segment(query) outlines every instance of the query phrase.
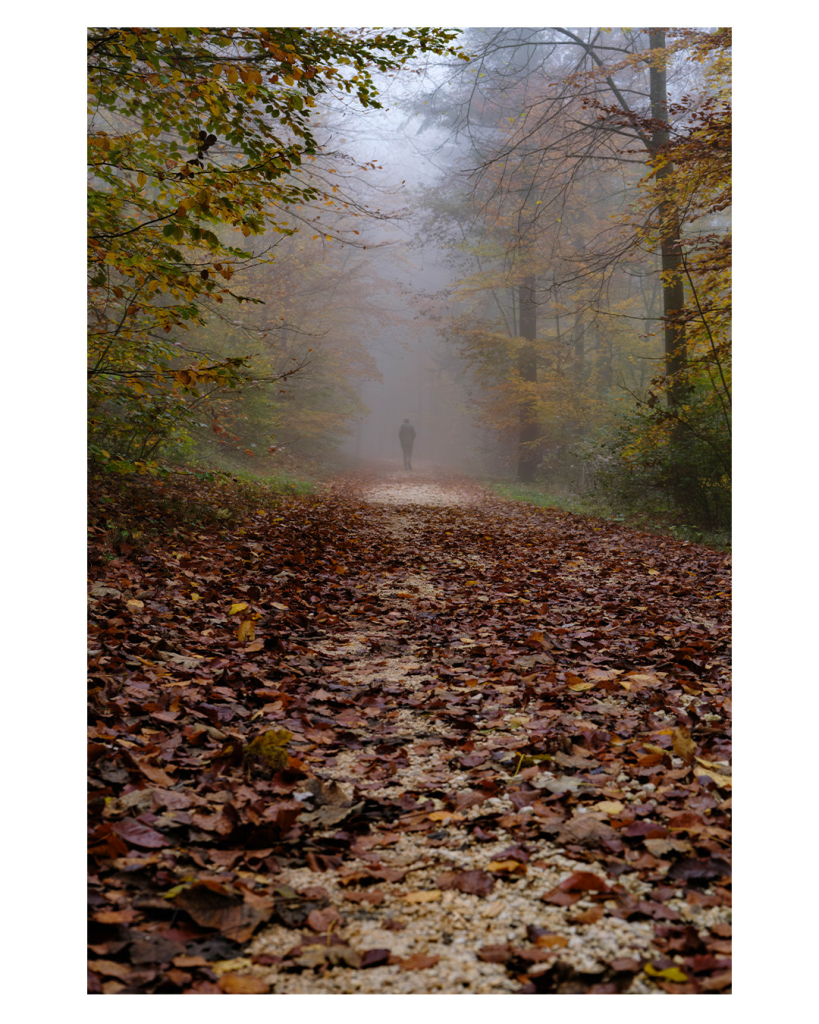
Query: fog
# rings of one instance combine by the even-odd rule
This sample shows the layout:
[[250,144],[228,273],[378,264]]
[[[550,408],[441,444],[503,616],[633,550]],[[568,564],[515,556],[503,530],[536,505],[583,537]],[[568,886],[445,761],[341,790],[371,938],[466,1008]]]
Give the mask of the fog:
[[498,441],[481,425],[475,406],[476,384],[462,360],[440,332],[452,314],[451,290],[456,274],[444,265],[442,252],[434,242],[425,242],[413,204],[420,188],[433,189],[443,174],[439,161],[456,148],[440,131],[419,136],[417,118],[388,104],[397,91],[395,84],[382,80],[384,109],[327,118],[333,127],[326,132],[325,143],[331,150],[337,144],[360,165],[374,163],[361,196],[389,220],[375,220],[363,230],[380,279],[389,285],[370,297],[371,309],[377,311],[376,324],[361,341],[374,361],[374,373],[355,382],[355,391],[366,411],[353,419],[338,452],[347,460],[402,463],[397,429],[406,417],[416,429],[412,466],[422,469],[434,466],[482,476],[498,470]]
[[[413,463],[416,470],[439,466],[481,477],[531,479],[548,477],[572,490],[586,480],[602,438],[613,436],[624,404],[646,395],[663,354],[660,262],[656,245],[643,244],[639,222],[646,162],[616,115],[602,132],[591,101],[562,83],[581,49],[559,34],[594,30],[467,30],[462,42],[480,57],[465,68],[431,60],[394,76],[376,75],[382,108],[365,110],[343,95],[323,96],[313,124],[320,151],[303,175],[319,184],[326,200],[297,214],[298,239],[277,242],[279,254],[267,282],[278,282],[277,306],[259,290],[269,309],[282,312],[262,325],[278,346],[274,371],[294,362],[303,369],[283,385],[278,403],[266,418],[276,440],[269,450],[306,458],[340,455],[345,462],[402,464],[397,430],[406,417],[416,429]],[[649,116],[646,67],[627,61],[617,73],[617,89],[644,118]],[[668,97],[704,88],[689,62],[670,61]],[[640,52],[647,44],[639,31],[615,30],[607,38],[624,52]],[[697,228],[724,231],[727,222],[717,213]],[[269,443],[260,430],[250,447],[262,451]]]

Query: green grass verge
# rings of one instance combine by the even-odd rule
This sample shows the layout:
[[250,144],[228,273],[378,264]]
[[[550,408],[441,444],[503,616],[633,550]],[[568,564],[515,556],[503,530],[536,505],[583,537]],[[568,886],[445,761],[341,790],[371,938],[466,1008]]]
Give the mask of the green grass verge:
[[522,501],[544,507],[551,507],[566,511],[588,514],[592,514],[591,508],[580,496],[554,493],[541,486],[534,484],[488,482],[484,481],[484,485],[499,496],[509,500]]
[[495,494],[508,500],[527,502],[536,505],[584,515],[627,526],[634,529],[673,537],[678,540],[699,544],[721,550],[731,550],[731,534],[729,530],[708,530],[700,527],[677,522],[669,512],[651,511],[640,513],[625,513],[614,508],[597,499],[580,495],[553,492],[543,485],[508,482],[483,481],[484,485]]

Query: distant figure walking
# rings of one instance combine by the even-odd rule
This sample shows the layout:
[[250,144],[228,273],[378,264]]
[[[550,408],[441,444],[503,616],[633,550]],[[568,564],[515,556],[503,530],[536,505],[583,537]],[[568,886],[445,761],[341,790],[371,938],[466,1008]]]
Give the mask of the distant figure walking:
[[412,470],[411,461],[414,440],[416,436],[415,430],[408,418],[405,418],[399,429],[399,438],[403,455],[404,470]]

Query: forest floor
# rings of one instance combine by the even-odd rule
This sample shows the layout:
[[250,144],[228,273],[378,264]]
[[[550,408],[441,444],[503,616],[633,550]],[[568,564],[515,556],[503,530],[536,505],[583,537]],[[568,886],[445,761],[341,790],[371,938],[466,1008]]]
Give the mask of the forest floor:
[[729,554],[565,512],[506,501],[461,477],[381,472],[346,476],[312,495],[262,501],[258,493],[180,473],[167,482],[95,487],[91,503],[89,772],[90,782],[89,991],[105,993],[462,994],[527,993],[729,993],[731,981]]

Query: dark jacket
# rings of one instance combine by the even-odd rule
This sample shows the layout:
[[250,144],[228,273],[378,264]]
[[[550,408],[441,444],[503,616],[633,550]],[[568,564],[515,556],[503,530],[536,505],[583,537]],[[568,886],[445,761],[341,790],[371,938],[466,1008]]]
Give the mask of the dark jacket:
[[402,445],[411,445],[416,436],[415,430],[411,423],[405,422],[401,424],[399,431],[399,438]]

